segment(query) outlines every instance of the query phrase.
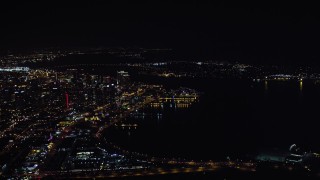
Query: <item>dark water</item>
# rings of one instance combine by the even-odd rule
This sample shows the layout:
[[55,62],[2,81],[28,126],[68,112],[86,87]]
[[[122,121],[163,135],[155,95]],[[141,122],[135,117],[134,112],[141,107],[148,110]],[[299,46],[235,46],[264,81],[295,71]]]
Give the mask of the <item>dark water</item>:
[[[152,111],[155,113],[163,113],[162,118],[157,119],[157,116],[149,116],[135,120],[140,126],[135,130],[125,130],[114,128],[107,129],[105,136],[111,141],[129,150],[150,154],[163,157],[179,157],[191,159],[224,159],[228,156],[235,157],[241,157],[251,153],[257,152],[265,148],[273,148],[288,149],[291,144],[296,143],[306,150],[311,150],[315,151],[319,149],[319,145],[318,141],[319,137],[320,105],[320,86],[313,82],[303,81],[302,85],[298,81],[283,82],[270,81],[266,84],[264,81],[258,82],[254,82],[247,80],[234,80],[186,79],[182,80],[172,79],[159,79],[142,77],[136,77],[136,80],[143,80],[149,83],[158,83],[165,84],[167,87],[174,88],[181,86],[194,88],[204,93],[201,97],[200,102],[188,109],[166,109],[162,111]],[[151,110],[145,109],[146,113]]]

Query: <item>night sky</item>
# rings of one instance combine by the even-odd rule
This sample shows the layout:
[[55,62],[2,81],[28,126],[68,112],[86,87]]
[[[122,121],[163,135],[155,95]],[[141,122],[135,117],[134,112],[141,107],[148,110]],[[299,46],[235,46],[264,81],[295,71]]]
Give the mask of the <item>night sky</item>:
[[107,46],[142,47],[151,47],[172,48],[185,57],[204,57],[226,59],[237,59],[241,61],[257,63],[285,63],[308,64],[320,64],[319,42],[320,38],[320,15],[315,4],[265,2],[253,3],[222,1],[211,1],[174,3],[170,1],[129,1],[117,0],[106,3],[102,1],[74,2],[64,3],[36,1],[19,3],[1,4],[0,9],[1,30],[0,43],[1,50],[36,47],[84,47]]

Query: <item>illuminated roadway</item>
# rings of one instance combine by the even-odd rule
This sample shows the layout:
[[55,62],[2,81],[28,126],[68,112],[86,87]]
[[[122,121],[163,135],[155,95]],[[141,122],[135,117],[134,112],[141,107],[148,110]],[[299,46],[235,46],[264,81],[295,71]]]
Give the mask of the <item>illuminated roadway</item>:
[[[226,168],[236,169],[240,171],[245,171],[252,172],[256,171],[255,169],[256,165],[253,163],[217,162],[216,163],[210,162],[195,163],[193,162],[184,162],[182,165],[182,162],[177,162],[169,164],[174,165],[175,164],[181,167],[165,168],[166,163],[162,163],[163,167],[148,168],[136,169],[128,169],[122,170],[106,169],[102,170],[98,169],[91,169],[87,171],[86,170],[78,169],[66,171],[50,172],[43,172],[37,177],[50,176],[61,177],[84,178],[101,178],[116,177],[139,176],[148,176],[161,175],[172,174],[191,173],[212,172],[217,171],[221,169]],[[182,167],[183,164],[188,165],[187,167]],[[193,165],[189,165],[190,163],[194,163]]]

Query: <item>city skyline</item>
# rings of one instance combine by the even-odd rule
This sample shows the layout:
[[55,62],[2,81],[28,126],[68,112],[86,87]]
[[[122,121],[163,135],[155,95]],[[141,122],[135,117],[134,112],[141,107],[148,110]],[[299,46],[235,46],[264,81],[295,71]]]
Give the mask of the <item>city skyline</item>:
[[318,141],[319,122],[320,80],[319,42],[320,38],[320,16],[316,4],[295,2],[239,2],[233,3],[224,0],[195,2],[147,1],[101,1],[79,2],[44,2],[30,1],[1,4],[0,17],[1,24],[0,33],[0,179],[72,179],[76,178],[99,179],[297,179],[320,179],[320,145]]

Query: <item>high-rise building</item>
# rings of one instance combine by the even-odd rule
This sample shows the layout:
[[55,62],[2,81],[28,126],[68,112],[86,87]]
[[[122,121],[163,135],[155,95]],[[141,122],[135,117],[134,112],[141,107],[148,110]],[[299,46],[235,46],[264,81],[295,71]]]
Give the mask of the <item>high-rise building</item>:
[[130,77],[128,73],[129,72],[122,71],[118,71],[117,74],[117,85],[121,86],[126,85],[129,81]]

